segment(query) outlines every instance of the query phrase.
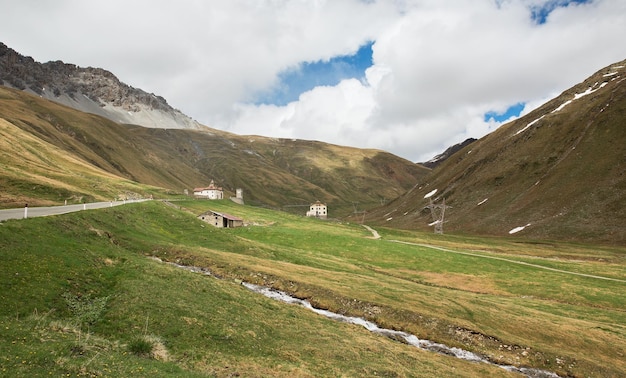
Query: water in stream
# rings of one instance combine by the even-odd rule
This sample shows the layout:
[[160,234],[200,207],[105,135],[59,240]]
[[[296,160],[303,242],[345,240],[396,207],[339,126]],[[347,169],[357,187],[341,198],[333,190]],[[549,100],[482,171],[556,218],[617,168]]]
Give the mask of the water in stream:
[[[488,360],[472,352],[455,347],[450,347],[446,345],[418,338],[417,336],[402,331],[380,328],[377,324],[358,317],[350,317],[314,307],[306,300],[296,298],[284,292],[266,287],[244,282],[241,284],[251,290],[265,296],[285,303],[298,305],[331,319],[362,326],[371,332],[391,338],[395,340],[405,340],[407,344],[421,349],[452,356],[468,361],[479,363],[484,363],[500,367],[508,371],[520,373],[530,378],[560,378],[558,374],[548,371],[539,369],[499,364]],[[204,268],[168,263],[186,270],[207,275],[211,275],[209,271]],[[153,259],[160,261],[157,257]]]
[[299,305],[319,314],[335,320],[362,326],[371,332],[385,336],[396,340],[403,339],[410,345],[417,347],[421,349],[452,356],[468,361],[485,363],[500,367],[508,371],[520,373],[531,378],[559,378],[560,376],[552,372],[534,368],[518,367],[510,365],[503,365],[492,362],[472,352],[423,339],[420,339],[416,336],[405,332],[381,328],[374,323],[358,317],[350,317],[313,307],[308,301],[293,297],[283,292],[269,288],[244,282],[243,285],[253,291],[264,295],[267,297],[287,303]]

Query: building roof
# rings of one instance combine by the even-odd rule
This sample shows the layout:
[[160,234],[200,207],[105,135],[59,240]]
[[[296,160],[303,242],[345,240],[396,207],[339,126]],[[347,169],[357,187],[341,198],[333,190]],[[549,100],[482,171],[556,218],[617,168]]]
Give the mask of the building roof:
[[243,221],[243,219],[229,214],[223,213],[216,213],[219,214],[224,218],[229,219],[227,220],[239,221]]
[[210,187],[200,188],[194,188],[193,191],[196,192],[200,192],[206,190],[213,190],[222,191],[222,188],[220,187],[214,187],[208,186]]
[[220,216],[229,220],[238,221],[243,221],[243,219],[229,214],[217,212],[215,211],[210,210],[206,212],[201,214],[199,216],[210,213],[213,214]]
[[204,190],[215,190],[222,191],[222,187],[219,187],[215,185],[213,180],[212,179],[208,187],[204,187],[196,188],[193,189],[194,192],[200,192]]

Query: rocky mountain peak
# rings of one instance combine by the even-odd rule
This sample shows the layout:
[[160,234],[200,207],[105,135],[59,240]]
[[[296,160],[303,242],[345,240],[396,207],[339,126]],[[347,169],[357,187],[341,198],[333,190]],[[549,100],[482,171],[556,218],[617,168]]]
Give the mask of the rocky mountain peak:
[[0,84],[33,93],[45,98],[71,107],[78,110],[100,115],[119,123],[137,124],[145,127],[158,128],[196,129],[202,126],[178,110],[171,107],[164,98],[123,83],[112,73],[101,68],[81,67],[58,60],[45,63],[36,62],[32,57],[24,56],[0,42]]
[[429,168],[433,169],[442,163],[455,153],[465,147],[471,144],[478,139],[473,138],[469,138],[462,142],[449,147],[442,153],[437,155],[428,161],[420,164]]

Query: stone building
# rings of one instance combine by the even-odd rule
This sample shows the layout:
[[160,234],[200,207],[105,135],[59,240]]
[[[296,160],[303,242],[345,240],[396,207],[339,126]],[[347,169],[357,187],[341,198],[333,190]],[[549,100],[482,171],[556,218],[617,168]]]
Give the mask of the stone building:
[[221,213],[209,210],[197,216],[199,217],[197,218],[212,225],[219,228],[232,228],[239,227],[243,226],[243,219],[225,213]]

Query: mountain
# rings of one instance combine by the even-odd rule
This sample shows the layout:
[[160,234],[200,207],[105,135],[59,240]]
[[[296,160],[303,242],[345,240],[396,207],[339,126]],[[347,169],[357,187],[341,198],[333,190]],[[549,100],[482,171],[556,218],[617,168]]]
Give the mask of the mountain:
[[0,207],[23,206],[24,202],[42,205],[82,200],[109,200],[124,193],[163,195],[155,188],[164,188],[171,193],[183,194],[184,190],[207,185],[212,179],[234,197],[235,188],[243,188],[245,203],[304,212],[304,207],[317,200],[327,202],[331,218],[353,211],[353,202],[372,207],[401,194],[410,188],[427,172],[426,168],[383,151],[338,146],[319,142],[237,135],[207,128],[195,129],[160,129],[120,124],[97,115],[81,112],[23,91],[0,86],[0,131],[3,136],[0,158]]
[[395,227],[428,229],[433,222],[428,204],[431,199],[436,206],[446,204],[444,232],[569,240],[626,244],[626,61],[622,61],[600,70],[581,83],[572,87],[527,115],[500,127],[496,131],[461,149],[438,166],[418,185],[402,196],[367,216],[379,224]]
[[202,125],[170,106],[164,98],[127,85],[119,81],[117,77],[110,72],[100,68],[83,68],[60,61],[53,61],[41,64],[30,57],[23,56],[0,42],[0,84],[28,92],[82,111],[99,115],[119,123],[134,124],[152,128],[199,129]]
[[448,148],[442,153],[437,155],[430,160],[426,162],[420,163],[422,165],[428,168],[432,169],[441,164],[447,159],[455,153],[460,150],[472,143],[478,139],[473,138],[469,138],[464,141],[460,143],[454,145]]
[[[125,183],[133,182],[167,190],[176,193],[207,185],[211,179],[234,195],[235,188],[243,188],[246,203],[289,209],[304,212],[303,207],[317,200],[327,202],[331,216],[349,213],[357,203],[360,208],[376,206],[409,190],[428,170],[424,167],[380,150],[350,148],[320,142],[236,135],[206,127],[168,105],[164,98],[121,83],[112,73],[100,68],[83,68],[59,61],[40,63],[21,55],[0,42],[0,109],[5,145],[21,146],[21,151],[30,150],[28,143],[37,143],[41,153],[28,155],[31,165],[42,168],[36,176],[29,175],[23,165],[19,154],[4,154],[2,163],[6,168],[0,178],[0,206],[7,207],[29,201],[34,204],[58,203],[68,198],[107,199],[129,189]],[[75,185],[69,187],[64,180],[47,178],[45,172],[62,171],[62,176],[73,175],[74,162],[62,162],[48,158],[48,153],[60,159],[65,152],[70,160],[88,164],[92,172],[74,179]],[[107,184],[97,184],[102,174],[115,176],[106,180]]]

